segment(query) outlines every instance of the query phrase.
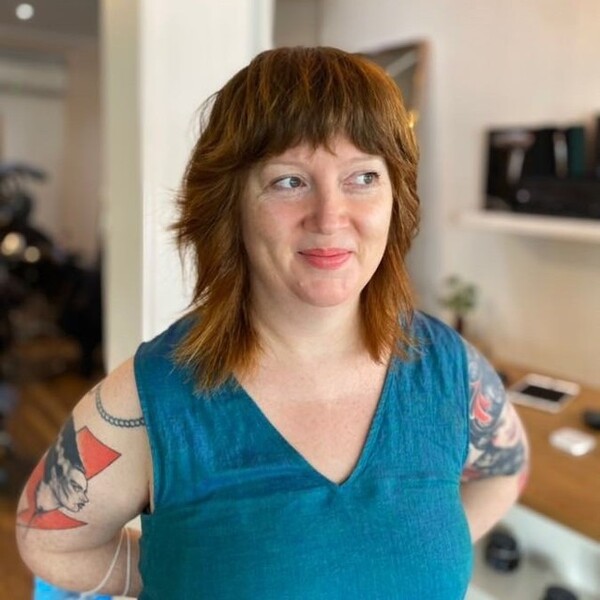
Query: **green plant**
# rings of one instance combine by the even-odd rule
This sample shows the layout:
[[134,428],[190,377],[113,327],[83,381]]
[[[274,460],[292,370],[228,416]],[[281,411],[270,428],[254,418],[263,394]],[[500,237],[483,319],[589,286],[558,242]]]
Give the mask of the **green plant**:
[[453,313],[454,319],[454,327],[459,333],[463,333],[465,317],[476,307],[478,296],[477,288],[474,284],[464,281],[456,275],[451,275],[445,281],[445,295],[440,298],[441,305],[448,309]]

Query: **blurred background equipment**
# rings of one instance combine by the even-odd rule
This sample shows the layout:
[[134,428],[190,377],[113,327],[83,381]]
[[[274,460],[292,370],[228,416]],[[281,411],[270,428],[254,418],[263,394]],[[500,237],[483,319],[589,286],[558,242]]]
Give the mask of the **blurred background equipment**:
[[35,201],[27,186],[30,180],[43,181],[46,176],[42,171],[24,163],[0,163],[0,308],[0,367],[3,377],[9,380],[25,376],[42,376],[56,374],[76,364],[82,375],[89,378],[95,367],[96,355],[102,340],[102,313],[100,283],[100,260],[90,267],[82,266],[76,254],[66,251],[45,232],[31,223],[31,216],[35,208]]
[[[100,261],[91,267],[80,266],[77,255],[66,251],[45,232],[31,223],[31,216],[35,209],[35,200],[28,187],[29,181],[44,181],[46,173],[30,165],[13,162],[0,165],[0,490],[12,497],[19,492],[23,476],[31,467],[27,458],[14,447],[8,427],[9,418],[20,409],[27,385],[37,385],[33,418],[44,437],[48,418],[60,414],[59,421],[63,416],[63,406],[40,384],[67,372],[76,373],[85,382],[101,374],[102,312],[100,284]],[[31,407],[32,400],[26,398],[24,403]]]
[[486,542],[485,549],[485,563],[495,570],[503,572],[509,572],[517,569],[521,560],[521,554],[517,540],[508,530],[504,530],[497,528],[490,533]]
[[[591,137],[583,125],[575,124],[567,127],[551,126],[532,128],[513,128],[492,130],[488,132],[488,149],[486,195],[486,209],[502,210],[520,213],[593,219],[600,219],[600,171],[598,167],[600,150],[596,149],[593,156],[588,152],[591,144],[587,138]],[[600,138],[600,119],[596,119],[596,146]]]

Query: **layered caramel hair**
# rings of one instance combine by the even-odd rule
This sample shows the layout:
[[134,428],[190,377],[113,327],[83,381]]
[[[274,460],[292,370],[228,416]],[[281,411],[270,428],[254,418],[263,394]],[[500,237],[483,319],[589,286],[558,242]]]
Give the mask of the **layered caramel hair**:
[[362,333],[366,347],[375,361],[385,361],[390,353],[405,357],[410,339],[408,333],[413,311],[413,302],[404,260],[418,227],[419,205],[416,189],[418,153],[413,130],[398,87],[380,67],[361,56],[326,47],[277,48],[263,52],[225,84],[205,105],[201,133],[188,162],[177,203],[179,217],[172,227],[181,255],[191,254],[197,276],[189,312],[194,319],[190,331],[175,350],[175,361],[192,367],[200,388],[216,388],[235,372],[248,373],[256,363],[261,345],[251,319],[248,264],[241,236],[240,208],[249,171],[254,166],[300,143],[328,147],[335,135],[345,135],[359,150],[384,157],[390,175],[394,200],[387,246],[381,263],[361,294],[360,304]]

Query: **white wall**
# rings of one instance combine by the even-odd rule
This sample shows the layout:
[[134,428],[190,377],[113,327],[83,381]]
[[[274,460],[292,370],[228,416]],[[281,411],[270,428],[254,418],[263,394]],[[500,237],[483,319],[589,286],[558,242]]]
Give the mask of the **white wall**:
[[45,182],[30,186],[36,201],[32,221],[63,247],[78,254],[86,263],[94,259],[98,248],[98,217],[100,173],[100,124],[98,46],[96,38],[62,38],[62,43],[57,44],[55,35],[47,42],[39,35],[33,40],[21,36],[13,50],[6,50],[0,57],[0,116],[3,122],[0,144],[0,159],[22,161],[42,169],[49,175]]
[[411,267],[424,307],[435,309],[435,299],[445,274],[458,273],[480,285],[483,300],[474,324],[498,357],[600,386],[597,358],[600,354],[600,249],[598,245],[529,239],[457,229],[450,221],[455,212],[481,205],[484,164],[484,131],[491,126],[575,122],[590,119],[600,106],[600,79],[597,75],[600,50],[600,4],[594,0],[557,0],[508,2],[504,0],[455,1],[422,0],[417,3],[399,3],[394,0],[323,0],[319,42],[357,51],[424,37],[431,43],[421,134],[422,145],[421,190],[424,218],[422,233],[411,258]]
[[180,183],[190,150],[197,136],[197,108],[236,72],[248,63],[257,52],[271,46],[273,10],[271,0],[223,0],[219,2],[199,3],[193,0],[176,3],[167,3],[161,0],[144,0],[144,8],[141,12],[141,113],[143,193],[145,219],[144,224],[144,336],[151,336],[164,328],[180,315],[190,299],[191,287],[185,284],[177,255],[172,244],[172,235],[165,230],[174,220],[174,194]]
[[33,37],[22,35],[2,40],[7,49],[0,54],[0,117],[3,123],[0,142],[0,159],[22,161],[43,169],[48,175],[47,181],[30,186],[36,201],[32,221],[62,246],[80,255],[84,262],[90,263],[96,256],[98,248],[98,218],[100,169],[100,123],[98,50],[97,39],[88,37],[44,36],[39,34]]
[[275,5],[274,38],[275,47],[288,46],[313,46],[318,45],[319,39],[321,0],[276,0]]
[[97,257],[100,241],[99,219],[102,160],[99,53],[97,38],[84,43],[80,43],[77,48],[68,52],[66,58],[69,80],[65,101],[65,140],[62,164],[62,188],[59,200],[60,225],[63,240],[70,249],[76,251],[87,264],[93,263]]
[[174,220],[174,195],[179,185],[196,133],[195,113],[199,106],[259,51],[271,45],[273,10],[272,0],[223,0],[219,2],[201,3],[191,0],[169,3],[159,0],[131,0],[124,4],[119,0],[104,0],[102,7],[106,149],[105,200],[107,247],[106,297],[107,315],[107,365],[111,368],[134,352],[141,339],[153,336],[178,317],[189,301],[190,292],[184,283],[178,257],[166,228]]
[[142,234],[143,222],[140,156],[139,95],[139,29],[138,20],[139,0],[133,0],[123,3],[118,0],[105,0],[101,5],[100,26],[101,30],[102,96],[103,116],[103,165],[101,195],[101,224],[104,243],[103,297],[104,321],[104,363],[109,371],[134,352],[142,337]]
[[0,160],[22,162],[41,169],[49,176],[44,182],[37,183],[32,180],[28,186],[35,201],[32,222],[56,239],[63,237],[60,221],[60,201],[62,190],[62,161],[64,145],[64,132],[66,115],[65,96],[68,83],[66,66],[60,62],[18,58],[0,55],[0,118],[2,122],[0,146]]

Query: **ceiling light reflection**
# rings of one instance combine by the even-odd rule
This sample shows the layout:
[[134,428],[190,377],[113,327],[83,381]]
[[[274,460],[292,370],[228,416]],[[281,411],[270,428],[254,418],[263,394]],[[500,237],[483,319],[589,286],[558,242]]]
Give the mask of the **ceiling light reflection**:
[[34,8],[31,4],[25,3],[20,3],[16,8],[15,12],[17,17],[21,20],[28,20],[33,17],[35,12]]
[[24,237],[20,233],[14,232],[10,232],[5,236],[0,245],[0,251],[6,256],[11,256],[16,255],[22,253],[26,246],[26,242]]

